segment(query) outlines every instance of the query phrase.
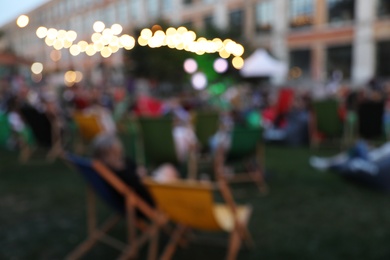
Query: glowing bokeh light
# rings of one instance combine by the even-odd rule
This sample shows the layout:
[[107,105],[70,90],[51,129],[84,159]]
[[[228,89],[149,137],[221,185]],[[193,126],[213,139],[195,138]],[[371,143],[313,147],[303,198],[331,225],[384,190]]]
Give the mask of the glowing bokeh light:
[[205,74],[201,72],[199,72],[193,75],[191,80],[192,84],[195,89],[200,90],[205,89],[207,86],[207,79]]
[[235,57],[234,59],[233,57],[232,63],[233,67],[239,70],[243,68],[244,64],[244,62],[243,58],[239,57]]
[[85,52],[89,44],[85,41],[81,41],[77,44],[79,47],[81,52]]
[[60,60],[62,56],[61,52],[57,50],[52,50],[50,54],[50,57],[52,61],[56,62]]
[[121,25],[119,24],[113,24],[111,27],[112,32],[114,35],[118,35],[122,33],[123,29]]
[[73,42],[72,41],[68,41],[66,38],[63,43],[64,43],[64,48],[68,49],[69,48],[72,46]]
[[48,29],[45,27],[41,27],[43,26],[39,27],[36,31],[36,34],[38,38],[42,39],[46,37],[47,35]]
[[53,39],[46,37],[45,40],[46,45],[50,47],[51,46],[53,46],[53,44],[55,40],[56,39]]
[[58,31],[57,30],[53,28],[49,28],[47,32],[47,36],[46,37],[53,40],[56,39],[57,35],[58,35]]
[[112,50],[108,47],[104,47],[101,51],[101,53],[100,51],[102,57],[107,58],[111,56],[112,52]]
[[141,35],[142,38],[147,40],[151,38],[153,35],[153,33],[150,29],[146,28],[142,30],[140,35]]
[[96,21],[93,25],[93,29],[94,31],[99,33],[103,31],[105,29],[105,25],[104,23],[100,21]]
[[221,74],[226,72],[228,69],[228,64],[227,60],[220,58],[219,58],[214,61],[213,67],[216,72]]
[[198,66],[197,62],[193,59],[186,59],[184,63],[184,69],[186,73],[191,74],[195,73],[197,71],[198,67]]
[[36,63],[33,63],[31,67],[31,71],[35,74],[39,74],[42,73],[43,69],[43,64],[39,62],[34,62]]
[[75,71],[67,71],[64,76],[64,79],[66,83],[74,83],[76,81],[77,75]]
[[83,78],[83,74],[79,71],[75,71],[75,76],[76,74],[75,81],[77,83],[81,82]]
[[63,41],[56,39],[58,40],[54,40],[53,44],[53,48],[56,50],[61,50],[64,46]]
[[66,38],[67,40],[72,42],[76,40],[77,36],[77,33],[75,31],[71,30],[69,31],[67,31],[66,34]]
[[79,46],[77,45],[72,45],[69,50],[71,55],[74,56],[75,56],[79,55],[81,51]]
[[21,15],[17,18],[16,23],[20,28],[22,28],[26,27],[29,23],[29,17],[25,15]]
[[85,51],[88,56],[92,56],[96,54],[96,51],[93,44],[91,44],[87,46],[86,51]]
[[91,37],[92,42],[94,43],[99,42],[102,36],[100,33],[93,33]]
[[67,37],[67,32],[64,30],[58,30],[57,38],[63,40],[65,40]]

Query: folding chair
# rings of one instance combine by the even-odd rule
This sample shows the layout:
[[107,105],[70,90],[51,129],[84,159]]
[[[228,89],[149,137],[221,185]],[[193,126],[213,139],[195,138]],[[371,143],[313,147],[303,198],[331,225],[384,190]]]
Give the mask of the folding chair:
[[[165,260],[172,258],[179,242],[191,229],[196,230],[212,232],[226,232],[230,234],[230,238],[228,248],[227,259],[231,260],[235,259],[241,246],[241,241],[245,241],[248,246],[252,246],[253,242],[247,227],[252,211],[250,206],[237,206],[227,185],[222,179],[217,187],[209,183],[190,181],[180,181],[170,184],[163,184],[148,180],[145,182],[155,199],[159,207],[176,225],[174,232],[160,259]],[[225,201],[225,204],[218,204],[214,202],[213,196],[213,192],[216,187],[220,190]]]
[[73,119],[78,129],[79,134],[77,139],[76,140],[76,145],[75,149],[78,153],[82,153],[86,150],[86,146],[87,146],[92,142],[95,137],[102,133],[103,133],[103,128],[101,125],[97,116],[93,114],[90,114],[81,112],[77,112],[73,114]]
[[34,138],[34,145],[29,140],[28,144],[24,144],[22,152],[20,159],[23,162],[27,162],[32,155],[33,151],[36,147],[32,147],[35,145],[39,145],[41,147],[47,148],[48,150],[46,157],[49,161],[53,161],[62,154],[62,145],[61,130],[58,125],[44,114],[39,112],[34,108],[30,107],[27,107],[20,110],[22,116],[25,122],[30,129]]
[[[120,259],[136,258],[139,248],[150,239],[150,243],[148,259],[156,259],[157,252],[159,228],[165,225],[167,221],[166,217],[157,210],[152,208],[146,203],[114,174],[102,164],[97,161],[93,161],[67,153],[63,158],[78,170],[90,187],[87,193],[87,216],[88,234],[87,239],[75,248],[65,259],[79,259],[86,253],[99,241],[121,251]],[[94,193],[98,194],[116,213],[102,224],[99,228],[97,224],[96,203]],[[120,220],[120,216],[124,216],[127,224],[128,243],[122,242],[112,237],[107,234],[115,225]],[[145,226],[145,223],[140,223],[136,218],[136,210],[140,211],[148,218],[150,222],[149,226]],[[123,200],[118,199],[118,193],[123,196]],[[141,231],[137,238],[137,228]]]
[[8,148],[8,143],[12,133],[11,128],[9,124],[8,119],[6,114],[0,114],[0,148]]
[[359,136],[365,139],[373,141],[383,141],[385,135],[384,131],[383,122],[385,105],[384,102],[378,101],[366,101],[358,105],[358,130]]
[[[142,149],[141,154],[145,155],[142,164],[145,165],[148,163],[155,167],[165,163],[171,163],[182,168],[182,163],[178,159],[175,146],[173,134],[173,119],[164,117],[162,118],[150,118],[142,117],[138,119],[139,127],[139,132],[142,142]],[[193,151],[190,151],[189,159],[187,164],[188,176],[190,178],[195,178],[196,172],[196,162],[194,159]]]
[[203,151],[209,151],[209,139],[218,131],[219,125],[219,114],[216,112],[197,112],[195,115],[195,133],[197,137]]
[[[339,112],[339,102],[334,99],[329,99],[325,100],[319,101],[313,103],[313,109],[310,118],[309,127],[310,139],[311,147],[318,147],[321,142],[321,136],[322,134],[325,138],[342,140],[343,134],[343,123],[340,117]],[[342,141],[339,142],[342,144]],[[342,147],[342,145],[339,146]]]
[[262,193],[266,193],[268,190],[264,177],[264,169],[265,165],[264,154],[264,147],[262,141],[262,132],[261,128],[256,128],[236,127],[231,134],[231,144],[229,150],[226,151],[223,147],[218,147],[215,157],[215,161],[216,167],[225,170],[227,165],[241,166],[244,170],[240,173],[235,173],[228,179],[226,173],[223,175],[228,181],[233,183],[238,182],[254,182]]

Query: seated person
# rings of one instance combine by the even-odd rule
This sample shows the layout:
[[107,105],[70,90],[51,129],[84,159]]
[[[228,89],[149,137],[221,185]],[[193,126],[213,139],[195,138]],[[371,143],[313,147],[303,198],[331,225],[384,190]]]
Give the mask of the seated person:
[[[143,168],[137,166],[135,162],[124,157],[122,144],[115,135],[104,134],[96,137],[93,143],[93,159],[100,161],[114,173],[135,192],[148,204],[153,207],[155,207],[155,203],[146,187],[142,184],[142,177],[145,176],[145,172]],[[153,176],[157,181],[166,182],[172,181],[176,179],[178,175],[175,169],[169,165],[163,165],[154,172]]]
[[390,174],[388,174],[390,167],[390,142],[387,143],[376,149],[371,149],[365,141],[358,141],[354,147],[347,152],[339,154],[330,158],[310,157],[310,164],[312,167],[322,171],[331,170],[336,172],[345,178],[382,190],[390,191]]

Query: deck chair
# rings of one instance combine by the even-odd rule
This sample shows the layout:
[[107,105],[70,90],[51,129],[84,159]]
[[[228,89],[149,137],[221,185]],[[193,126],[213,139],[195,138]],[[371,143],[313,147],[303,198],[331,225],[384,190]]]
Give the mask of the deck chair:
[[[142,117],[138,119],[139,127],[139,132],[142,142],[142,149],[141,154],[143,154],[143,166],[148,163],[154,167],[157,167],[162,164],[166,163],[170,163],[177,166],[181,169],[183,164],[178,160],[173,137],[173,119],[169,117],[156,118],[148,117]],[[187,166],[188,178],[195,178],[196,172],[196,162],[193,154],[191,151],[190,154]]]
[[384,135],[383,118],[385,105],[384,102],[376,101],[366,101],[358,105],[358,130],[359,136],[365,139],[370,140],[379,140],[383,139]]
[[31,130],[32,134],[34,138],[34,145],[26,145],[24,149],[26,149],[20,159],[23,162],[27,162],[31,156],[35,148],[35,145],[48,149],[46,157],[49,161],[53,161],[57,158],[61,156],[62,150],[62,141],[61,130],[58,125],[44,114],[32,107],[25,107],[20,110],[20,112],[24,120],[24,121]]
[[8,144],[10,137],[11,139],[12,132],[11,128],[9,124],[8,119],[6,114],[1,114],[0,112],[0,148],[8,148]]
[[242,166],[243,172],[239,173],[235,173],[227,180],[232,183],[239,182],[254,182],[259,189],[261,193],[267,193],[268,189],[264,177],[264,169],[265,165],[264,154],[264,147],[262,141],[262,132],[261,128],[236,127],[231,134],[231,142],[230,149],[226,151],[222,146],[218,148],[214,159],[216,164],[219,164],[214,167],[219,167],[222,169],[226,169],[226,165]]
[[227,259],[231,260],[235,259],[241,246],[241,241],[245,241],[248,246],[252,246],[252,240],[247,227],[252,211],[250,206],[237,206],[234,202],[233,198],[227,185],[222,180],[218,186],[226,203],[224,204],[218,204],[214,202],[213,193],[215,187],[210,183],[191,181],[180,181],[170,184],[161,184],[147,179],[146,184],[154,197],[159,207],[176,225],[174,232],[160,259],[164,260],[172,258],[179,242],[191,229],[196,230],[212,232],[226,232],[230,234],[230,239],[228,247]]
[[86,148],[93,140],[96,137],[100,134],[103,133],[103,128],[101,125],[97,116],[93,114],[89,114],[80,112],[76,112],[73,116],[73,119],[76,124],[78,131],[79,134],[76,139],[75,149],[78,153],[82,153],[85,152]]
[[[83,176],[89,187],[87,194],[87,216],[88,234],[87,239],[75,248],[65,259],[79,259],[91,249],[99,241],[119,250],[122,253],[119,259],[137,258],[138,248],[150,240],[149,254],[148,259],[155,259],[157,254],[158,238],[158,234],[159,228],[165,225],[167,221],[166,217],[158,211],[152,208],[146,203],[114,174],[98,161],[92,161],[75,155],[67,154],[64,157],[65,161],[72,166]],[[96,203],[95,192],[102,199],[114,210],[115,214],[98,227],[96,211]],[[119,221],[121,216],[125,217],[127,225],[128,243],[125,243],[112,237],[107,234],[115,225]],[[147,227],[144,223],[137,222],[136,215],[136,210],[140,211],[148,218],[150,222]],[[118,193],[122,195],[124,199],[118,201]],[[140,229],[140,233],[137,237],[137,228]]]
[[195,133],[197,137],[203,151],[209,151],[209,139],[218,131],[219,125],[219,114],[215,112],[197,112],[195,116]]
[[313,103],[313,109],[310,118],[309,127],[310,139],[311,147],[318,147],[321,142],[320,134],[326,138],[335,140],[336,139],[340,140],[340,147],[342,147],[343,129],[343,123],[339,115],[339,104],[337,100],[333,99],[329,99],[325,100],[319,101]]

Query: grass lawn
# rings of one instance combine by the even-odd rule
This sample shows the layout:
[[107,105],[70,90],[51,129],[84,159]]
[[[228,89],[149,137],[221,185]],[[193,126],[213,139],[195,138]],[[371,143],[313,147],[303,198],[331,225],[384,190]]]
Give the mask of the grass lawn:
[[[238,201],[251,203],[254,209],[249,228],[257,246],[252,250],[242,250],[238,259],[386,259],[390,259],[390,203],[388,195],[375,192],[346,182],[334,174],[316,172],[309,167],[308,158],[311,153],[308,148],[289,148],[270,146],[266,151],[267,168],[270,173],[269,185],[271,190],[269,195],[265,197],[259,195],[254,185],[248,184],[232,187]],[[61,259],[85,237],[85,190],[83,181],[78,174],[70,170],[60,161],[53,164],[30,164],[23,166],[18,163],[16,154],[0,152],[0,259]],[[189,248],[178,250],[174,259],[223,259],[226,248],[204,244],[190,244]],[[99,243],[85,259],[114,259],[119,253]],[[113,231],[120,236],[125,237],[123,224]],[[105,215],[109,211],[101,205],[101,214]],[[322,155],[331,154],[331,151],[324,151]]]

